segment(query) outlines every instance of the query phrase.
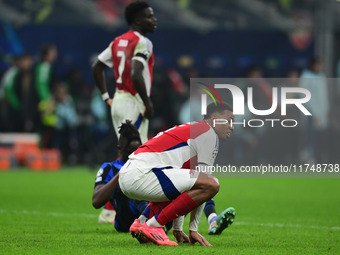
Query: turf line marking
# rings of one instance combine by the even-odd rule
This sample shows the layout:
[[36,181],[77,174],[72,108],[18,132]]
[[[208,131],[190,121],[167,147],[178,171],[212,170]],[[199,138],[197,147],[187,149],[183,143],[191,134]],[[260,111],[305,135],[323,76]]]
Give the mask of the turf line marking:
[[326,226],[308,225],[293,224],[289,224],[271,223],[258,223],[240,222],[236,222],[233,224],[238,225],[250,225],[262,227],[268,227],[287,228],[302,228],[313,229],[317,229],[336,230],[340,230],[340,226],[332,226],[334,227]]
[[[235,221],[233,225],[246,225],[263,227],[280,228],[293,228],[318,229],[333,230],[340,231],[340,226],[332,226],[334,227],[328,226],[306,225],[295,224],[291,224],[269,223],[259,223],[243,222]],[[17,214],[36,215],[40,215],[58,217],[71,217],[92,218],[97,218],[99,214],[70,213],[50,212],[29,211],[25,210],[21,211],[10,210],[0,209],[0,214]]]
[[0,209],[0,214],[12,214],[10,213],[17,214],[36,215],[41,215],[57,217],[73,217],[92,218],[97,218],[98,216],[97,214],[93,214],[75,213],[68,213],[52,212],[48,212],[30,211],[25,210],[21,211],[16,211]]

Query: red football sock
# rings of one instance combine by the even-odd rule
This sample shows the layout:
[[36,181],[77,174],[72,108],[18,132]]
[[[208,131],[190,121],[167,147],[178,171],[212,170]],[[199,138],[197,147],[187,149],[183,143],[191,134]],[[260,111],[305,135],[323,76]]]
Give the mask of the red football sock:
[[110,201],[109,201],[105,204],[104,208],[108,210],[112,210],[113,212],[114,208]]
[[165,207],[171,203],[171,201],[168,201],[164,202],[151,202],[149,203],[150,207],[150,211],[149,218],[150,219],[160,211],[165,208]]
[[159,224],[163,226],[168,222],[169,222],[175,219],[180,216],[188,214],[190,212],[199,206],[187,193],[186,191],[179,196],[172,202],[161,211],[156,219]]

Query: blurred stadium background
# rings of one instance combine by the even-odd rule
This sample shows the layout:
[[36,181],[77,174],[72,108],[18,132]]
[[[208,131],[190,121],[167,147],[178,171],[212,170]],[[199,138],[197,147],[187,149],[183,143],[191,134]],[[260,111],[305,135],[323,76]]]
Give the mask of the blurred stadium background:
[[[94,84],[91,73],[91,65],[98,54],[117,36],[128,29],[123,16],[124,8],[131,0],[0,0],[0,54],[1,58],[0,73],[2,80],[0,91],[0,142],[2,146],[0,164],[4,168],[12,167],[21,162],[28,162],[23,153],[22,142],[28,141],[45,146],[42,142],[43,133],[53,128],[53,136],[43,156],[52,158],[61,156],[52,149],[60,150],[65,164],[87,164],[91,166],[100,164],[103,160],[112,160],[116,157],[115,138],[108,109],[101,100],[99,93]],[[247,71],[255,67],[260,69],[263,77],[287,77],[292,70],[300,72],[307,67],[309,60],[317,55],[323,64],[326,77],[340,77],[340,2],[333,0],[251,0],[218,0],[214,1],[192,0],[171,0],[165,1],[149,0],[158,20],[158,28],[155,33],[149,36],[154,45],[155,61],[153,92],[155,115],[150,124],[150,137],[158,132],[181,122],[179,115],[182,106],[188,97],[190,77],[246,77]],[[41,46],[52,43],[57,48],[58,56],[53,66],[52,82],[60,89],[53,92],[58,99],[51,112],[45,107],[40,108],[32,102],[23,102],[20,106],[13,104],[13,99],[8,93],[19,98],[27,92],[16,90],[6,93],[4,76],[13,65],[22,70],[26,85],[31,88],[35,73],[35,66],[39,63],[41,55]],[[27,109],[44,114],[66,119],[61,125],[49,124],[49,129],[42,127],[40,118],[33,117],[27,118]],[[41,168],[43,159],[41,155],[32,152],[31,167]],[[112,70],[108,70],[106,74],[110,94],[114,94],[114,79]],[[27,65],[19,64],[26,55],[30,60]],[[15,158],[7,149],[14,144],[15,150]],[[51,170],[60,167],[56,161]],[[58,108],[60,101],[65,107]]]

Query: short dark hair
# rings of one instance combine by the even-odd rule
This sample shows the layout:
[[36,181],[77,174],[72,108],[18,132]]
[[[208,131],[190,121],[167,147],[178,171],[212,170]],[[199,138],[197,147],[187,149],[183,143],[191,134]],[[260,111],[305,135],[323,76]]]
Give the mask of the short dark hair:
[[126,120],[126,122],[122,124],[119,128],[119,132],[120,136],[119,141],[119,145],[121,145],[122,141],[125,140],[127,145],[131,142],[134,141],[139,141],[141,144],[141,140],[140,135],[137,129],[132,123],[130,120]]
[[126,7],[125,10],[125,18],[128,24],[129,25],[133,24],[134,21],[136,16],[137,16],[140,11],[146,8],[150,7],[148,3],[144,1],[135,1],[137,2],[133,2]]
[[226,110],[227,110],[232,112],[233,110],[232,106],[229,104],[223,101],[221,105],[219,102],[215,105],[215,103],[212,103],[207,106],[207,113],[204,117],[204,119],[208,119],[215,113],[221,113],[221,114]]

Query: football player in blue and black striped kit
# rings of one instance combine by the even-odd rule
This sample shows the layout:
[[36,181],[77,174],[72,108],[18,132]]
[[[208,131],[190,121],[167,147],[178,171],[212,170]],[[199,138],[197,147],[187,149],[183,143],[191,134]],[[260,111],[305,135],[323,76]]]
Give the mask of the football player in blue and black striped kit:
[[97,174],[95,182],[95,186],[92,199],[93,206],[98,209],[105,205],[109,201],[111,202],[116,212],[114,223],[116,230],[120,232],[128,232],[130,226],[133,222],[144,210],[148,204],[148,202],[131,199],[127,198],[120,190],[118,187],[118,181],[119,171],[127,160],[129,155],[137,149],[142,144],[138,130],[128,120],[127,122],[122,124],[119,130],[120,136],[118,143],[118,149],[120,157],[119,159],[113,162],[107,162],[103,163]]

